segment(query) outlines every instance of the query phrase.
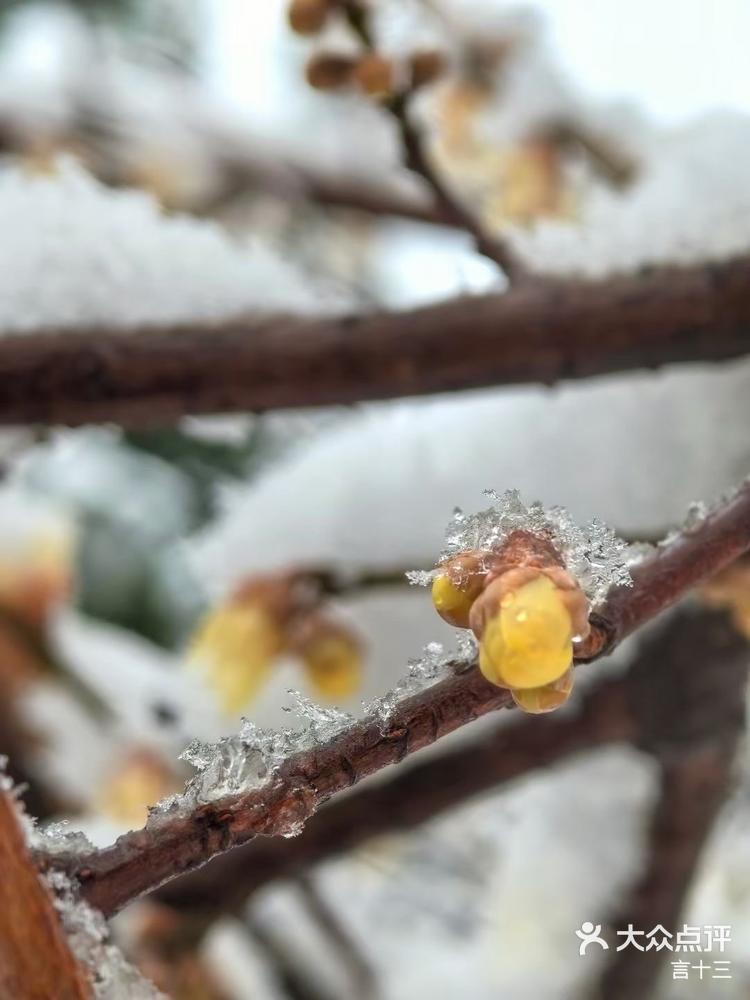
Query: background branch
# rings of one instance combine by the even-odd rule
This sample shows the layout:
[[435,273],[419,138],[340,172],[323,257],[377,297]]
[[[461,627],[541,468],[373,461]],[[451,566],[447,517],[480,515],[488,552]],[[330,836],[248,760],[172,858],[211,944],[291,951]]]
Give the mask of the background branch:
[[[525,269],[507,243],[486,230],[481,220],[473,214],[443,181],[433,165],[420,130],[413,122],[410,112],[410,106],[413,95],[408,89],[389,98],[383,102],[383,107],[391,116],[396,124],[405,166],[424,181],[433,195],[437,213],[457,227],[464,230],[473,238],[477,251],[498,265],[505,274],[510,282],[515,282],[526,276]],[[369,21],[369,10],[358,0],[346,0],[343,9],[352,28],[369,52],[376,52],[376,46]]]
[[750,351],[750,259],[745,257],[719,264],[684,268],[663,268],[599,282],[563,282],[514,288],[508,294],[463,298],[410,311],[321,318],[251,318],[224,323],[132,330],[104,329],[49,331],[0,338],[0,423],[41,421],[73,425],[94,421],[160,425],[185,413],[210,413],[335,404],[523,382],[547,383],[668,363],[735,358]]
[[[629,925],[646,932],[660,925],[674,935],[703,848],[727,794],[737,747],[745,726],[745,695],[749,660],[747,643],[735,630],[726,614],[704,611],[700,615],[678,614],[667,627],[644,643],[645,657],[640,658],[633,672],[634,692],[639,696],[645,727],[641,742],[660,762],[660,798],[653,814],[644,871],[629,900],[611,923],[610,940],[618,946],[623,941],[612,933]],[[641,952],[631,946],[618,953],[614,948],[596,994],[607,1000],[623,1000],[651,996],[661,967],[674,954],[666,950]],[[662,694],[647,699],[656,685]]]
[[[53,865],[65,867],[78,878],[86,901],[110,915],[139,895],[233,847],[246,843],[258,834],[277,835],[299,827],[330,797],[491,711],[510,705],[510,693],[488,683],[474,666],[398,703],[386,724],[373,716],[355,723],[327,743],[286,758],[270,781],[256,788],[200,805],[186,814],[163,817],[158,824],[124,835],[112,846],[85,856],[46,859]],[[750,547],[750,482],[746,482],[739,491],[699,525],[635,567],[633,587],[616,589],[592,621],[592,634],[580,651],[579,660],[590,660],[611,651],[624,637],[680,599],[689,590],[734,560]]]

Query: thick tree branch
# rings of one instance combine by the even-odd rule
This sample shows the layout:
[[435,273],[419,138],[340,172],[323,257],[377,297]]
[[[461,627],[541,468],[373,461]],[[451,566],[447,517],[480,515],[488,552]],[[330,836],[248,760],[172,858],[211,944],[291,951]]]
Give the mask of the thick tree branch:
[[[705,611],[698,615],[681,614],[643,646],[645,654],[634,671],[634,688],[644,709],[646,728],[641,742],[660,762],[661,795],[652,819],[646,865],[629,901],[611,923],[610,937],[614,945],[623,944],[613,933],[630,925],[646,933],[659,925],[674,935],[700,854],[729,789],[733,762],[745,720],[745,695],[749,657],[748,644],[732,626],[726,614]],[[642,952],[632,946],[619,952],[613,949],[597,995],[608,1000],[625,1000],[650,996],[661,967],[673,952],[653,950]]]
[[50,331],[0,338],[0,423],[43,422],[73,424],[112,419],[125,424],[161,424],[185,413],[224,412],[335,404],[523,382],[545,383],[677,362],[720,360],[750,352],[750,257],[724,263],[686,268],[664,268],[599,282],[571,282],[517,287],[506,294],[464,298],[410,311],[312,319],[285,317],[136,330]]
[[[260,787],[199,806],[187,814],[164,818],[159,824],[122,836],[113,846],[84,857],[52,860],[78,876],[85,899],[108,915],[131,900],[183,872],[200,866],[213,856],[247,842],[258,834],[275,835],[289,831],[307,820],[319,806],[334,795],[489,712],[510,705],[510,694],[486,682],[475,666],[398,703],[386,725],[372,716],[352,725],[328,743],[287,758],[270,781]],[[634,586],[616,589],[592,621],[591,639],[580,650],[579,660],[590,660],[610,652],[624,637],[680,599],[689,590],[734,560],[750,547],[750,481],[701,524],[642,562],[633,572]]]
[[4,1000],[23,997],[32,1000],[55,997],[61,1000],[88,1000],[92,995],[87,975],[75,960],[59,921],[50,893],[42,884],[27,850],[14,807],[7,792],[0,790],[0,997]]

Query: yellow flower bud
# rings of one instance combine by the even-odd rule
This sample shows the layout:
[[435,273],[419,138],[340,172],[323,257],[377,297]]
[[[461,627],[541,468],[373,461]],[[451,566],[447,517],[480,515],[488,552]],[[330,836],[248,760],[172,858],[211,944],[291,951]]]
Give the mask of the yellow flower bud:
[[487,621],[482,634],[481,645],[485,666],[483,673],[492,681],[495,673],[498,682],[513,689],[524,689],[540,687],[558,679],[571,666],[573,627],[570,613],[563,598],[555,585],[546,575],[540,575],[504,596],[496,613]]
[[507,686],[502,681],[493,663],[489,658],[486,650],[484,644],[480,644],[478,658],[480,670],[484,677],[491,683],[503,688]]
[[466,553],[453,558],[442,566],[442,572],[434,579],[431,594],[434,606],[440,616],[448,623],[460,628],[469,628],[469,616],[472,605],[482,590],[486,574],[482,561],[482,554]]
[[329,626],[316,633],[312,633],[300,652],[306,667],[310,682],[319,696],[331,701],[342,700],[350,697],[360,688],[362,675],[362,660],[360,646],[347,630],[334,626]]
[[117,771],[108,781],[106,787],[100,795],[97,804],[104,815],[118,822],[136,828],[144,823],[148,814],[148,808],[170,793],[177,791],[180,784],[162,760],[150,751],[139,749],[130,754]]
[[462,590],[452,582],[448,576],[442,574],[434,579],[431,593],[433,604],[439,615],[451,624],[461,627],[468,627],[469,614],[474,598]]
[[513,700],[520,709],[531,714],[541,714],[553,711],[561,706],[569,699],[573,686],[573,669],[569,668],[558,680],[539,687],[512,691]]
[[242,709],[258,692],[267,679],[273,659],[282,651],[284,643],[283,634],[274,617],[262,606],[230,603],[210,613],[199,627],[189,650],[189,660],[201,670],[226,714],[234,714]]

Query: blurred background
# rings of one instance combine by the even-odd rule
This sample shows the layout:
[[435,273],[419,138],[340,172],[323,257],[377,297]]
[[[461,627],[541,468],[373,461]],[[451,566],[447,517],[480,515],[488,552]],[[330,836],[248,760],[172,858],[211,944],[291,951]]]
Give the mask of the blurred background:
[[[404,572],[433,567],[454,506],[476,510],[486,489],[519,489],[525,500],[565,505],[577,520],[601,517],[626,539],[657,539],[680,521],[692,501],[714,498],[750,472],[750,366],[742,361],[606,377],[549,388],[508,388],[299,412],[185,418],[171,426],[62,428],[5,428],[0,434],[0,748],[42,822],[65,820],[101,846],[145,821],[147,807],[181,787],[191,768],[177,757],[194,737],[207,742],[238,730],[242,716],[272,728],[287,724],[288,689],[354,713],[394,686],[426,643],[456,639]],[[401,166],[396,133],[373,87],[337,82],[325,68],[357,57],[357,43],[335,17],[310,38],[290,29],[286,0],[81,0],[47,3],[0,1],[0,326],[9,337],[32,330],[215,320],[259,310],[312,312],[398,308],[506,288],[502,271],[474,251],[469,237],[433,218],[425,185]],[[372,0],[378,47],[396,78],[420,54],[427,69],[413,107],[437,166],[468,206],[538,274],[603,276],[652,264],[720,259],[750,246],[750,77],[746,71],[750,8],[745,2],[557,0],[522,8],[493,0]],[[644,866],[644,836],[657,787],[654,761],[630,747],[612,745],[451,808],[412,833],[381,837],[295,878],[271,882],[180,948],[157,947],[190,917],[139,903],[117,919],[117,933],[126,950],[169,995],[179,998],[549,998],[583,997],[599,975],[604,954],[578,955],[577,927],[601,923]],[[668,967],[657,996],[746,997],[750,988],[750,850],[747,776],[741,773],[698,867],[685,918],[689,924],[732,926],[731,981],[674,981]],[[305,627],[293,642],[281,638],[268,611],[268,593],[300,566],[308,571]],[[624,670],[634,650],[628,645],[580,678]],[[460,732],[428,752],[438,754],[476,733]]]

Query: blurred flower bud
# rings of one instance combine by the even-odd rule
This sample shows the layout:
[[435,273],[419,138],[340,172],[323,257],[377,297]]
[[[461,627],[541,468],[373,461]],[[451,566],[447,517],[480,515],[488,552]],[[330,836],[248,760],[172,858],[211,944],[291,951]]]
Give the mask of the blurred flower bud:
[[223,710],[228,714],[236,714],[257,694],[268,678],[273,660],[284,649],[284,633],[278,618],[270,607],[257,599],[241,601],[233,600],[209,613],[199,627],[191,643],[188,653],[189,662],[200,670],[210,687],[214,690]]
[[140,827],[146,820],[149,806],[154,805],[166,796],[179,790],[180,784],[176,776],[161,758],[151,750],[139,748],[128,754],[115,773],[109,780],[106,788],[99,798],[99,808],[104,815],[131,828]]
[[351,83],[355,66],[356,60],[348,56],[322,52],[312,56],[306,66],[306,78],[310,86],[317,90],[328,91],[340,89]]
[[354,79],[359,88],[369,96],[378,99],[386,98],[392,95],[394,91],[396,74],[394,64],[392,60],[376,53],[370,53],[361,57],[354,68]]
[[332,6],[329,0],[292,0],[288,10],[288,19],[290,27],[300,35],[313,35],[319,32],[325,25]]
[[355,635],[346,626],[316,615],[305,620],[295,634],[293,641],[293,649],[303,661],[311,684],[319,696],[332,701],[348,699],[360,688],[362,677],[362,655],[361,646]]

